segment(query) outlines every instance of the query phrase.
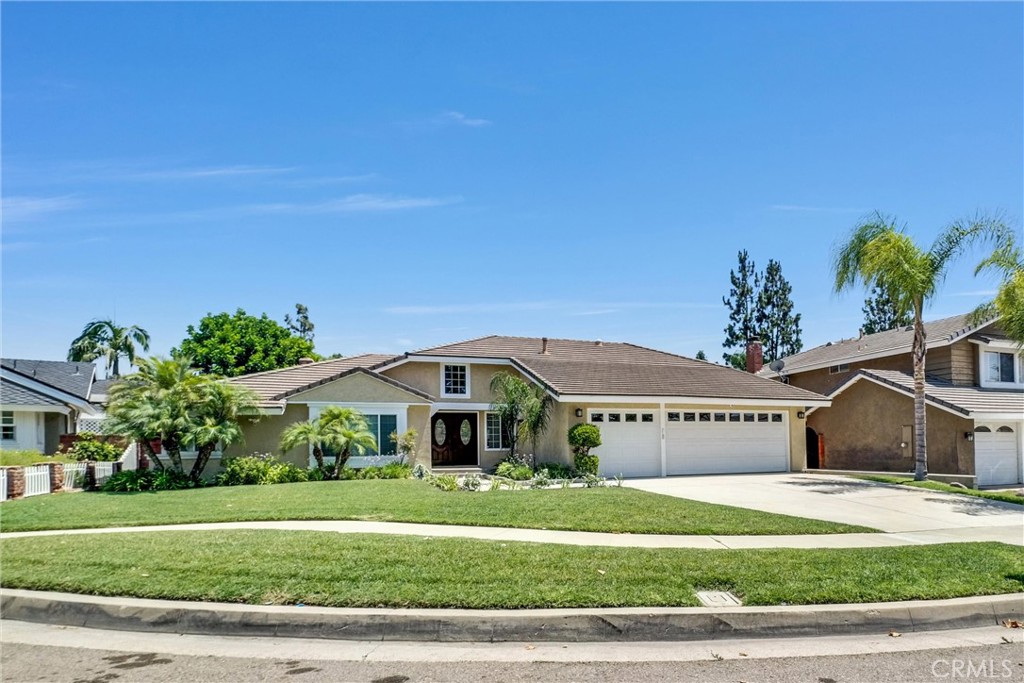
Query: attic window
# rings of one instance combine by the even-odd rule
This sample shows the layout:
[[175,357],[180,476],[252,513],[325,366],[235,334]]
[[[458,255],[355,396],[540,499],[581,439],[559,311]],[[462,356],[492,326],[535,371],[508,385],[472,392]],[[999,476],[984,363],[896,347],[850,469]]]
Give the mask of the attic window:
[[845,363],[841,364],[835,365],[829,367],[829,374],[831,375],[845,373],[849,371],[849,364]]
[[469,370],[467,365],[454,365],[444,364],[442,371],[442,395],[446,397],[468,397],[469,393]]

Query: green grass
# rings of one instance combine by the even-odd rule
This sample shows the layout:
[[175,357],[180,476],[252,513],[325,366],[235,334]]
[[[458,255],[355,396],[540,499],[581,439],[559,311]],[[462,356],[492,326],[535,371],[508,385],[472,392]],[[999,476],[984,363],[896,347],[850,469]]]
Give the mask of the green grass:
[[609,548],[455,539],[265,530],[226,531],[177,531],[5,539],[0,544],[4,560],[2,583],[5,587],[134,597],[234,602],[366,607],[510,608],[696,605],[695,590],[730,589],[751,605],[812,604],[931,599],[1018,592],[1024,587],[1024,556],[1019,549],[998,542],[860,549],[701,550]]
[[961,488],[937,481],[916,481],[911,478],[898,476],[876,475],[859,475],[857,478],[876,482],[909,486],[941,492],[978,497],[990,500],[1024,505],[1024,497],[1013,491],[985,491],[967,488]]
[[74,460],[66,456],[54,455],[56,456],[47,456],[35,450],[10,450],[4,449],[0,451],[0,466],[28,466],[46,462],[61,462],[59,463],[73,462]]
[[78,493],[36,497],[2,503],[0,523],[4,532],[32,530],[258,520],[339,520],[344,519],[612,532],[717,535],[805,534],[863,532],[871,529],[686,500],[626,488],[560,489],[482,492],[443,492],[419,480],[371,480],[226,487],[152,493]]

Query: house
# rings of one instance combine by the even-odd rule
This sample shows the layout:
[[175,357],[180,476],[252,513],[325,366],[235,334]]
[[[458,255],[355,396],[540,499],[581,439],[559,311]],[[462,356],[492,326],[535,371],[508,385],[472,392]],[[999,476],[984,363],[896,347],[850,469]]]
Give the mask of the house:
[[[830,405],[828,400],[816,393],[729,368],[631,344],[524,337],[490,336],[393,356],[377,354],[317,362],[230,379],[255,392],[265,416],[243,426],[246,443],[228,448],[227,455],[261,451],[278,452],[281,433],[291,423],[316,418],[326,406],[351,406],[365,414],[384,454],[393,451],[388,435],[413,428],[419,433],[415,461],[433,467],[492,468],[508,454],[507,427],[492,410],[491,380],[497,372],[509,372],[544,388],[554,400],[549,427],[535,448],[537,461],[572,462],[566,435],[571,425],[587,421],[601,428],[602,445],[597,449],[602,475],[636,477],[736,472],[781,472],[802,468],[805,461],[805,410]],[[312,461],[306,448],[284,454],[285,459],[305,467]]]
[[0,359],[0,444],[1,448],[36,450],[49,455],[57,451],[62,434],[76,433],[81,425],[102,415],[102,410],[92,402],[95,379],[95,366],[91,363],[17,359]]
[[[1017,345],[1003,335],[996,320],[972,326],[966,314],[926,323],[926,416],[929,471],[980,486],[1009,485],[1024,482],[1024,357]],[[914,468],[912,326],[836,341],[784,358],[781,372],[763,368],[761,375],[785,380],[789,385],[824,394],[832,400],[831,407],[815,407],[807,416],[808,468],[910,472]]]

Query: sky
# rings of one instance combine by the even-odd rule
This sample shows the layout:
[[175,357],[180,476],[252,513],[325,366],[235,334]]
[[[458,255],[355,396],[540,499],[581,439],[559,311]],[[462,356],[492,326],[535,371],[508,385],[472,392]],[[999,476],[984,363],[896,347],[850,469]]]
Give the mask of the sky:
[[[309,307],[320,354],[395,353],[490,334],[628,341],[686,355],[720,357],[727,312],[722,302],[739,249],[747,249],[759,267],[776,258],[790,281],[806,348],[858,332],[864,292],[831,293],[830,254],[835,244],[871,210],[893,215],[924,245],[955,218],[998,211],[1020,232],[1024,201],[1024,5],[975,3],[679,4],[4,3],[0,10],[2,122],[2,354],[7,357],[61,359],[86,322],[99,317],[142,326],[152,334],[152,353],[167,354],[205,314],[240,309],[281,320],[299,301]],[[968,311],[993,293],[993,279],[973,276],[973,253],[955,266],[926,316],[936,318]]]

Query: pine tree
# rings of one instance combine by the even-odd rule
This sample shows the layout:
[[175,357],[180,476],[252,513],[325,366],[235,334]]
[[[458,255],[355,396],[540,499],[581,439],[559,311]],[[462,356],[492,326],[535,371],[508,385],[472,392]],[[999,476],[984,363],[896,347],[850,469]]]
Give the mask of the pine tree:
[[864,315],[864,324],[862,329],[865,334],[872,334],[912,324],[912,315],[906,311],[900,311],[894,297],[881,285],[874,285],[870,295],[865,301],[862,311]]
[[313,331],[315,326],[309,319],[308,308],[300,302],[295,305],[296,311],[296,318],[293,320],[289,314],[285,315],[284,322],[289,329],[299,337],[309,342],[313,341],[314,335]]
[[738,254],[738,269],[730,272],[731,287],[728,297],[723,297],[723,303],[729,310],[729,325],[724,329],[725,334],[723,359],[730,364],[734,364],[733,358],[737,353],[736,348],[743,349],[738,353],[745,353],[746,344],[749,339],[758,337],[757,316],[758,293],[760,285],[760,277],[746,250],[740,250]]
[[763,347],[764,362],[769,363],[773,361],[799,352],[802,348],[800,321],[802,315],[793,313],[794,305],[791,297],[792,287],[782,274],[781,263],[770,259],[761,280],[762,284],[757,296],[756,324]]
[[698,350],[695,358],[698,360],[706,361],[707,360],[707,356],[703,350]]

